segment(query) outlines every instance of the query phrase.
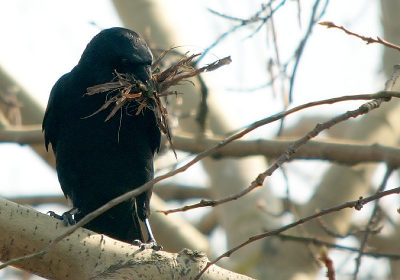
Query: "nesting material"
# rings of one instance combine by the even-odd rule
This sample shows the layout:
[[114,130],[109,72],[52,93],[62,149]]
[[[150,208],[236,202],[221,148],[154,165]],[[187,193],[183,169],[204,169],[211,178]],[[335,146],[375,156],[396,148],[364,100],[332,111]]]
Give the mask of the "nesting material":
[[173,150],[167,110],[161,102],[160,97],[164,97],[172,94],[176,95],[178,93],[170,88],[183,82],[204,72],[209,72],[217,69],[222,66],[229,64],[231,61],[231,57],[226,57],[208,65],[197,69],[191,66],[193,60],[202,54],[189,55],[187,53],[176,63],[162,72],[157,68],[165,55],[171,50],[167,50],[160,55],[154,62],[151,67],[152,71],[152,84],[144,84],[137,80],[130,74],[116,72],[116,78],[108,83],[96,85],[87,89],[87,95],[91,95],[103,93],[107,94],[107,98],[104,104],[96,111],[88,117],[90,117],[111,106],[111,111],[105,120],[106,121],[113,117],[118,110],[132,102],[136,102],[138,105],[135,114],[140,114],[144,108],[149,108],[155,112],[158,126],[161,132],[165,134]]

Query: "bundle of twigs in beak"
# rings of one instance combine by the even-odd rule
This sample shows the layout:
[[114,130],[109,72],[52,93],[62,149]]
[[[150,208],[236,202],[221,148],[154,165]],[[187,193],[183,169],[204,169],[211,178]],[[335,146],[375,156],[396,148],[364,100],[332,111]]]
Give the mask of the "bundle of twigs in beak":
[[168,121],[168,114],[167,110],[160,101],[160,97],[176,94],[176,91],[171,90],[170,87],[181,84],[181,82],[207,71],[207,72],[215,70],[222,66],[229,64],[232,58],[228,57],[216,61],[206,66],[196,69],[191,66],[193,60],[202,54],[194,54],[186,57],[187,53],[176,63],[162,72],[158,70],[158,66],[169,50],[167,50],[160,55],[151,66],[152,70],[152,79],[153,87],[150,83],[144,84],[139,81],[131,74],[116,73],[116,80],[107,83],[94,86],[87,89],[87,95],[91,95],[101,93],[107,93],[108,98],[102,106],[95,112],[88,117],[92,116],[112,105],[113,107],[111,111],[105,120],[106,121],[113,117],[117,111],[130,102],[137,102],[139,106],[136,112],[137,115],[145,108],[149,108],[155,112],[157,119],[158,126],[161,132],[165,134],[172,148],[171,134]]

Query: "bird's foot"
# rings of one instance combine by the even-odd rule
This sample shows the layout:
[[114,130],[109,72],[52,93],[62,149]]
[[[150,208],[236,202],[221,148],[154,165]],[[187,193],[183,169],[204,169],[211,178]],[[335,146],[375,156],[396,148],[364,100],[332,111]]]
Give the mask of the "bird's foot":
[[158,245],[157,244],[155,240],[149,240],[149,241],[145,243],[137,239],[133,241],[133,245],[139,246],[140,248],[140,250],[151,249],[155,250],[156,251],[162,250],[163,248],[162,246]]
[[56,218],[62,221],[65,226],[70,226],[76,224],[76,222],[72,216],[78,212],[78,209],[76,208],[72,208],[72,209],[66,212],[65,212],[61,215],[59,215],[52,211],[48,211],[47,214],[48,214],[52,217]]

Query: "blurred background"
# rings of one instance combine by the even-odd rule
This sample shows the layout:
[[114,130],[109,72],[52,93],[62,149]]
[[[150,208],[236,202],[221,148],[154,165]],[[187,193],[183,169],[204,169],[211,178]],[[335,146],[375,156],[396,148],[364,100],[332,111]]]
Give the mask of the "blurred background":
[[[197,138],[220,139],[259,120],[307,102],[353,94],[373,93],[384,89],[384,84],[399,59],[398,51],[385,48],[378,44],[367,45],[361,40],[342,31],[317,25],[320,21],[331,21],[361,35],[374,38],[378,36],[393,43],[400,44],[399,4],[396,0],[306,1],[173,0],[169,1],[119,0],[52,1],[48,0],[0,1],[0,103],[1,109],[0,134],[2,142],[0,146],[0,196],[35,208],[44,213],[50,210],[61,213],[69,208],[62,194],[54,168],[53,154],[45,151],[40,126],[51,88],[58,79],[76,65],[87,43],[102,29],[123,26],[136,31],[146,38],[155,55],[171,46],[181,53],[205,53],[195,64],[199,67],[230,55],[233,62],[219,69],[176,89],[183,94],[167,99],[178,158],[178,162],[171,151],[162,152],[155,161],[157,176],[185,163],[195,156]],[[383,161],[356,164],[334,163],[328,157],[320,161],[313,152],[303,159],[288,162],[267,179],[262,187],[235,201],[210,209],[206,208],[168,215],[154,213],[151,218],[157,240],[167,251],[178,252],[185,247],[206,252],[211,260],[254,235],[277,228],[323,209],[373,194],[382,183],[389,189],[398,185],[396,166],[388,167]],[[400,279],[400,267],[395,259],[385,256],[379,258],[365,255],[364,251],[398,255],[400,251],[398,239],[399,221],[397,196],[390,196],[375,204],[371,203],[360,211],[346,210],[325,216],[319,221],[307,223],[287,233],[294,236],[313,237],[324,242],[359,249],[365,239],[369,245],[358,252],[335,248],[328,250],[337,271],[338,279]],[[152,210],[166,210],[198,202],[201,198],[216,199],[235,194],[249,186],[259,173],[264,172],[280,154],[270,152],[238,157],[234,155],[218,158],[207,158],[182,173],[155,186]],[[247,246],[217,264],[258,279],[325,279],[325,269],[318,259],[321,247],[303,240],[289,241],[279,237],[269,237]],[[400,135],[398,100],[393,100],[370,114],[338,125],[318,136],[317,140],[365,145],[377,143],[397,148]],[[315,125],[361,105],[358,100],[307,109],[254,131],[239,140],[250,146],[260,139],[277,140],[271,144],[271,151],[278,150],[279,141],[295,140],[307,134]],[[41,279],[16,269],[8,268],[0,271],[0,279]],[[368,232],[383,226],[379,235],[363,235],[368,224]],[[10,129],[20,136],[11,139],[5,138]],[[189,144],[183,145],[185,138]]]

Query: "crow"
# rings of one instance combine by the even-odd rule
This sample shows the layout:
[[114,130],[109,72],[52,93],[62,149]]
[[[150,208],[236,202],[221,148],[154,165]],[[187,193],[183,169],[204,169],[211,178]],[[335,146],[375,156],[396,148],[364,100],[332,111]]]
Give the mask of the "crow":
[[[145,42],[135,31],[117,27],[103,30],[90,41],[76,66],[68,73],[62,76],[52,88],[42,126],[44,134],[46,149],[51,145],[56,158],[56,168],[59,182],[66,198],[72,202],[73,209],[63,214],[63,219],[72,223],[80,220],[88,214],[105,204],[112,199],[140,186],[152,179],[154,175],[153,159],[160,146],[161,134],[154,111],[145,107],[137,114],[138,105],[134,101],[123,107],[112,117],[106,121],[111,109],[105,109],[94,114],[110,97],[106,94],[87,95],[87,88],[116,80],[116,72],[133,75],[135,79],[152,89],[154,85],[151,79],[152,54]],[[87,229],[104,234],[124,242],[140,244],[146,248],[161,249],[157,246],[149,225],[151,189],[110,209],[84,226]],[[147,232],[148,239],[146,244],[139,220],[143,222]],[[75,214],[73,220],[71,214]]]

